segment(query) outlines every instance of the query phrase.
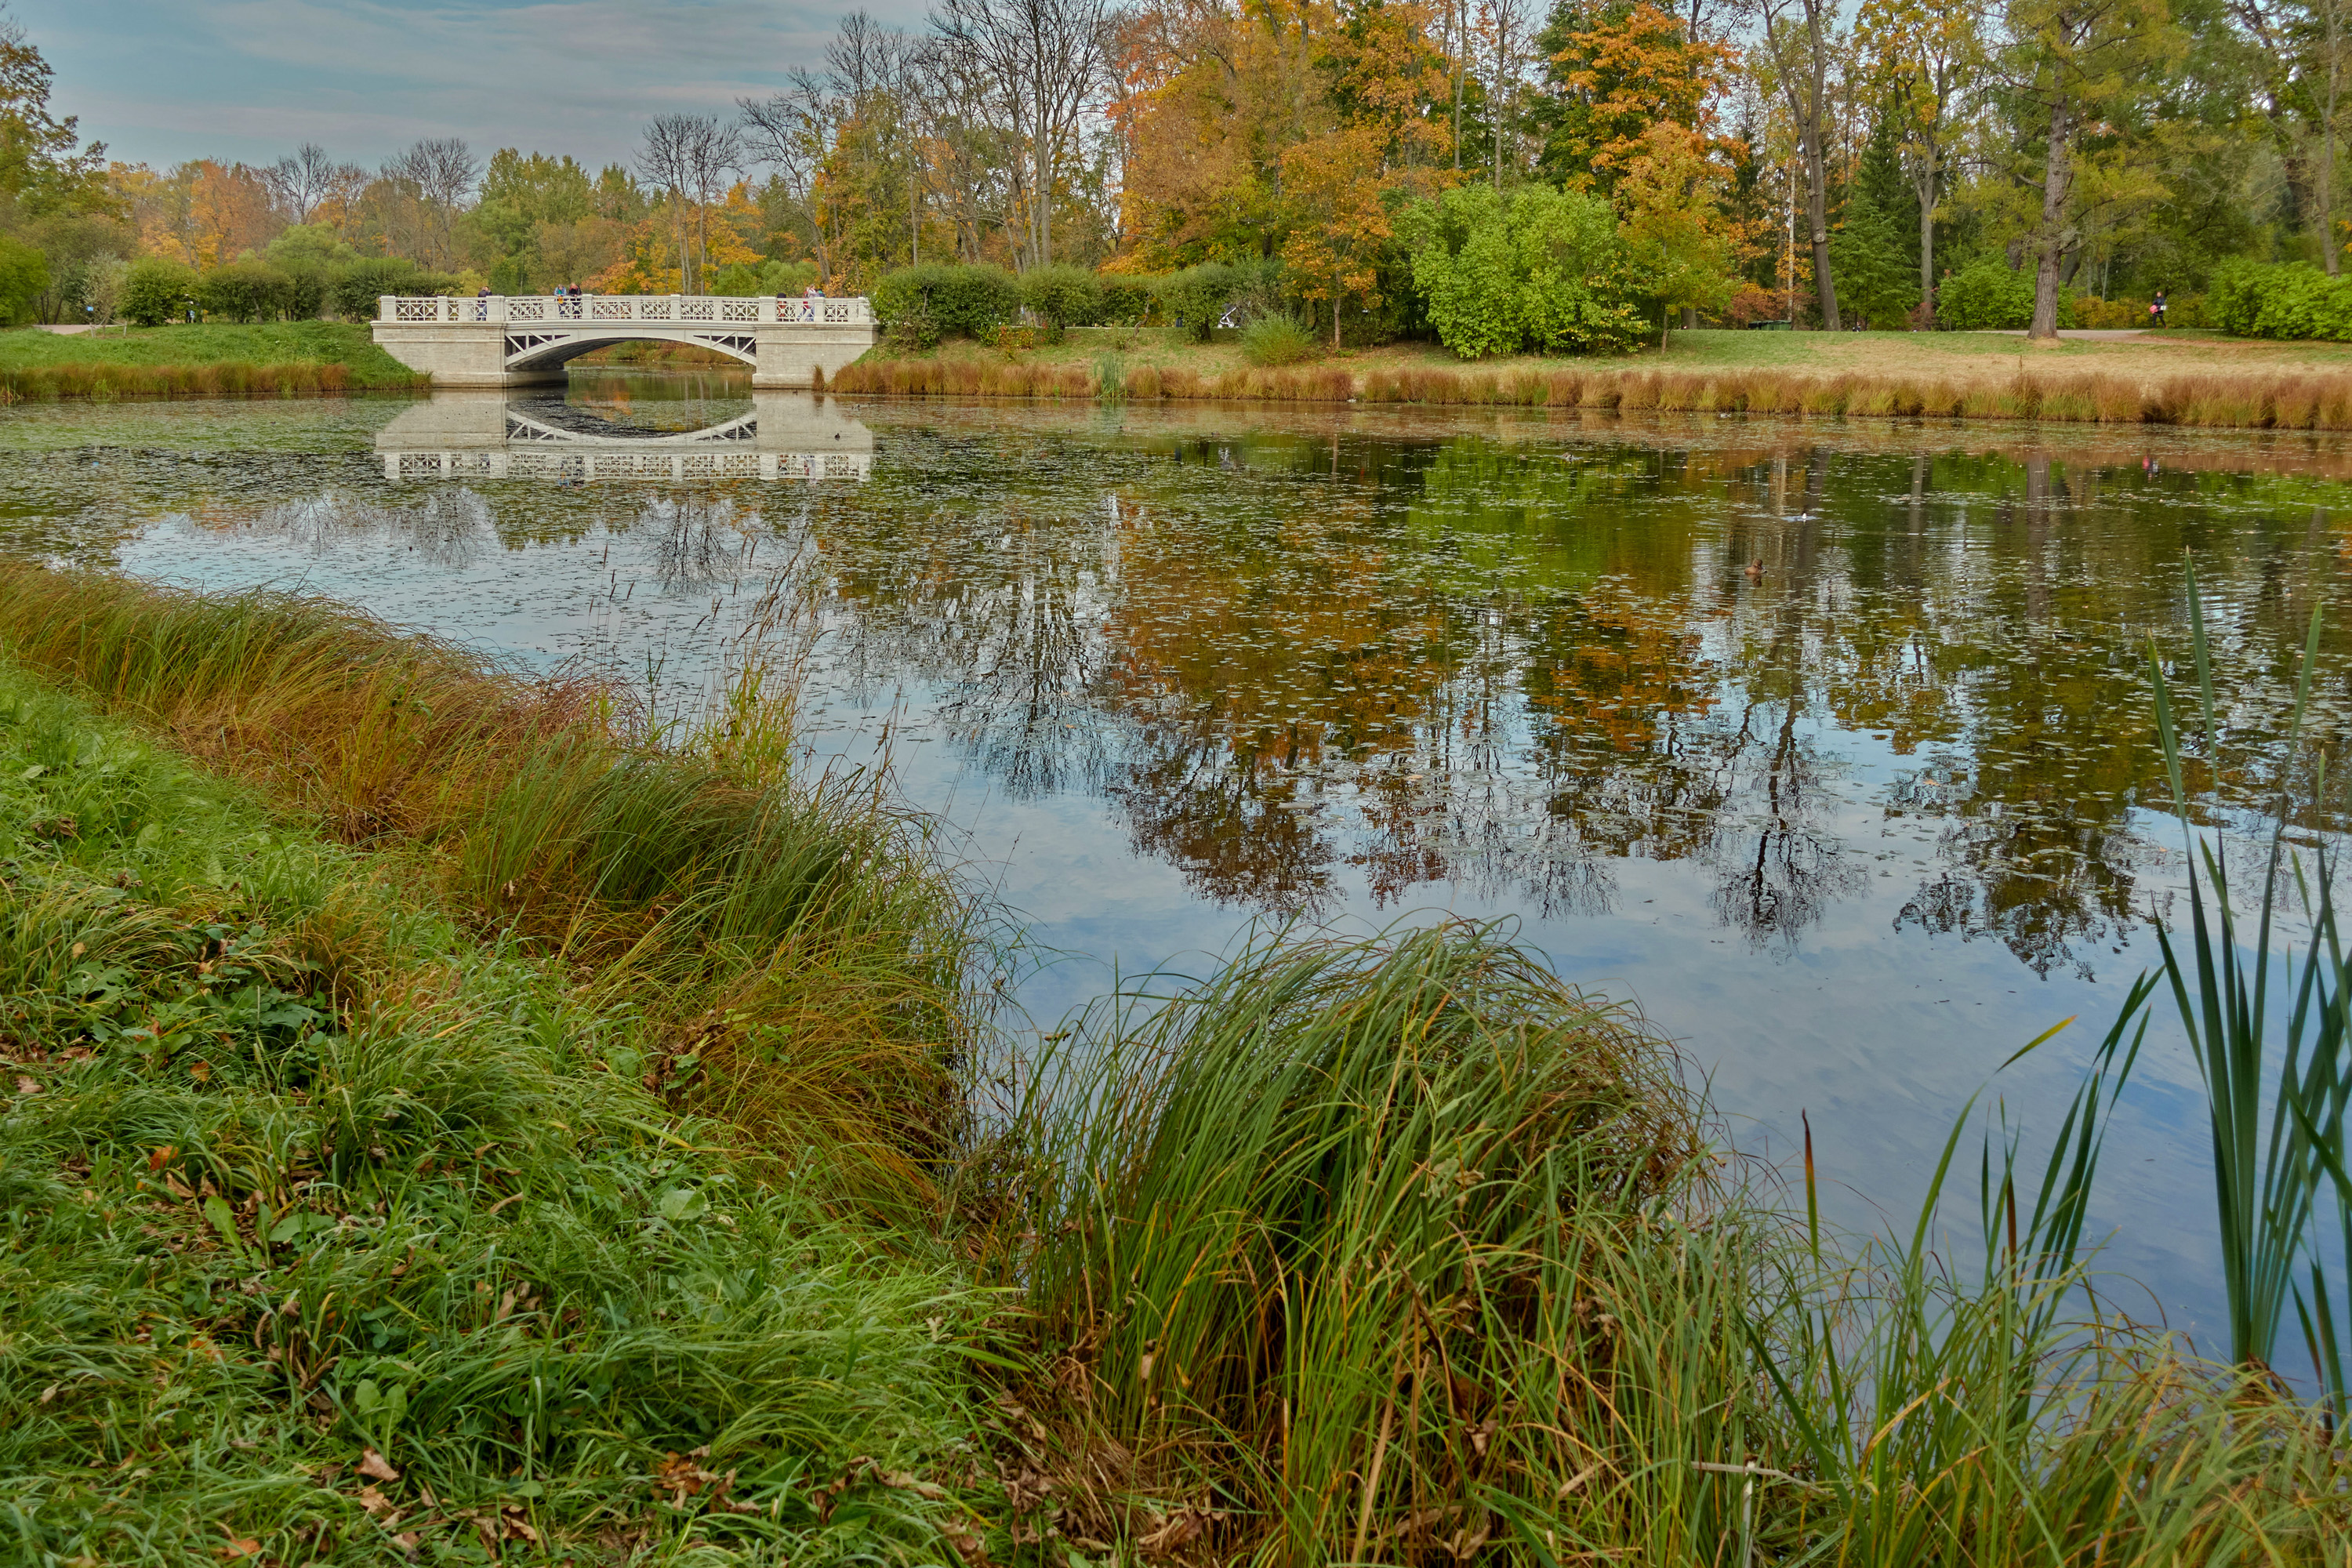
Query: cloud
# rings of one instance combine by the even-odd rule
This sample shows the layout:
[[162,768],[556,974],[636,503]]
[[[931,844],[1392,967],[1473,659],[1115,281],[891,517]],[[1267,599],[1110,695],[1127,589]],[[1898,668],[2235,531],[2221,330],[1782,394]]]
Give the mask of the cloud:
[[[57,71],[55,103],[118,156],[163,164],[202,155],[261,160],[315,139],[339,158],[373,164],[421,136],[459,135],[483,150],[505,144],[572,154],[593,163],[625,159],[646,119],[672,110],[728,111],[736,98],[774,91],[792,68],[817,62],[840,13],[760,0],[693,0],[656,5],[618,0],[451,0],[413,6],[345,0],[19,0],[13,7]],[[887,0],[867,7],[887,25],[919,26],[920,0]]]

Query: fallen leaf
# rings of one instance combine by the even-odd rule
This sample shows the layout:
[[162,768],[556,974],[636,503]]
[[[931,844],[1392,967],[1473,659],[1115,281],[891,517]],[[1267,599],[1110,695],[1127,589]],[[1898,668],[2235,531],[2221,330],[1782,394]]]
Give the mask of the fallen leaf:
[[372,1516],[382,1515],[391,1511],[395,1506],[372,1484],[362,1488],[357,1499],[361,1507]]
[[235,1560],[257,1555],[261,1549],[260,1542],[257,1539],[231,1537],[216,1553],[226,1559]]
[[392,1466],[373,1447],[363,1449],[363,1456],[359,1467],[360,1473],[373,1479],[389,1482],[399,1480],[401,1473]]

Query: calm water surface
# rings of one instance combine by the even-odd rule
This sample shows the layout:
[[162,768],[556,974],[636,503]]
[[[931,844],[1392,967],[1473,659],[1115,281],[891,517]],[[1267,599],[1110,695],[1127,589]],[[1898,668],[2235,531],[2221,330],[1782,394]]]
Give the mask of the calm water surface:
[[[806,719],[818,760],[862,766],[887,753],[905,795],[952,822],[961,851],[1024,917],[1039,958],[1021,1001],[1047,1021],[1125,973],[1202,963],[1255,919],[1353,923],[1507,914],[1577,982],[1631,1001],[1681,1043],[1744,1147],[1780,1158],[1805,1111],[1846,1218],[1910,1211],[1959,1106],[2018,1046],[2070,1014],[2083,1020],[1995,1086],[2029,1138],[2063,1100],[2125,985],[2156,957],[2151,918],[2176,906],[2181,852],[2154,750],[2146,659],[2184,648],[2189,556],[2219,650],[2225,740],[2198,774],[2219,793],[2209,820],[2242,834],[2259,827],[2303,626],[2327,607],[2315,716],[2332,753],[2352,713],[2352,453],[2336,441],[1906,426],[1329,410],[965,407],[748,394],[739,381],[575,375],[570,390],[527,397],[16,408],[0,414],[0,549],[182,583],[301,587],[547,668],[583,660],[649,684],[659,701],[699,700],[778,578],[806,589],[821,633]],[[2123,1228],[2108,1257],[2189,1329],[2218,1321],[2201,1116],[2178,1029],[2162,1017],[2111,1146],[2104,1221]],[[2339,813],[2305,805],[2299,833],[2335,833]]]

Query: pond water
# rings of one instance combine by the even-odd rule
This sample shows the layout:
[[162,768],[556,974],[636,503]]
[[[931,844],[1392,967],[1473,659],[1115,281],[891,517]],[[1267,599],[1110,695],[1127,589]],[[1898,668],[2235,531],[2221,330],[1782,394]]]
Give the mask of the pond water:
[[[1960,1105],[2022,1044],[2069,1015],[2081,1021],[1993,1085],[2030,1142],[2063,1104],[2125,986],[2157,957],[2151,919],[2178,906],[2182,843],[2155,749],[2147,656],[2185,650],[2190,556],[2214,641],[2224,723],[2208,821],[2258,833],[2305,625],[2326,607],[2312,724],[2333,753],[2352,713],[2352,451],[2332,439],[1854,423],[1349,408],[964,406],[759,394],[722,377],[581,374],[552,393],[415,400],[23,406],[0,413],[0,548],[175,582],[317,591],[543,668],[585,658],[677,699],[706,692],[780,576],[805,589],[816,640],[803,715],[815,762],[890,766],[906,798],[946,816],[961,854],[1023,916],[1035,957],[1019,998],[1042,1021],[1154,965],[1201,966],[1254,920],[1343,922],[1507,915],[1577,983],[1630,1002],[1680,1044],[1742,1148],[1782,1160],[1807,1115],[1835,1213],[1857,1224],[1911,1213]],[[2161,1015],[2111,1142],[2100,1223],[2120,1227],[2108,1262],[2155,1294],[2125,1303],[2198,1331],[2220,1321],[2202,1111],[2177,1025]],[[2303,805],[2299,836],[2336,833],[2340,813]]]

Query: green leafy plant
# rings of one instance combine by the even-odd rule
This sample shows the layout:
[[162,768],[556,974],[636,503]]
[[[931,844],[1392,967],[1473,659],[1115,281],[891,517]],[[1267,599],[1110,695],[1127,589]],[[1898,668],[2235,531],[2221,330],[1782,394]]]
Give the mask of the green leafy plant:
[[[2169,930],[2158,928],[2165,970],[2206,1090],[2232,1361],[2258,1372],[2273,1368],[2290,1296],[2294,1297],[2315,1367],[2342,1408],[2341,1331],[2330,1310],[2333,1300],[2314,1244],[2318,1194],[2332,1176],[2343,1196],[2345,1113],[2352,1090],[2352,966],[2340,947],[2325,847],[2315,854],[2315,896],[2295,866],[2311,922],[2310,942],[2299,969],[2287,958],[2293,1005],[2280,1029],[2273,1007],[2273,948],[2278,900],[2286,879],[2285,835],[2294,812],[2289,784],[2318,652],[2322,613],[2314,608],[2290,718],[2255,931],[2244,946],[2229,892],[2224,850],[2195,832],[2183,765],[2184,748],[2161,660],[2151,658],[2159,742],[2189,852],[2189,948],[2184,956]],[[2197,705],[2208,763],[2218,767],[2221,739],[2200,598],[2192,569],[2187,579]],[[2199,872],[2200,862],[2213,893],[2210,917]],[[2308,1259],[2309,1296],[2302,1295],[2297,1277]]]
[[1240,345],[1244,357],[1254,365],[1271,366],[1296,364],[1313,358],[1320,352],[1321,345],[1306,326],[1288,314],[1269,314],[1257,317],[1242,329]]

